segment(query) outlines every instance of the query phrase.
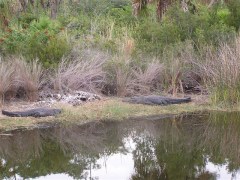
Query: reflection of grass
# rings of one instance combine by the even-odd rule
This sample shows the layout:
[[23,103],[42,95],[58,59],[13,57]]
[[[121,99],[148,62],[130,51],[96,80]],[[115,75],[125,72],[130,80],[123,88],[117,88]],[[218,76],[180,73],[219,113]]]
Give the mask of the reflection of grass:
[[55,106],[63,109],[63,113],[59,116],[55,118],[56,117],[36,118],[13,118],[0,116],[0,129],[11,129],[19,127],[29,127],[37,125],[37,123],[48,122],[78,123],[83,123],[91,121],[108,120],[106,119],[117,120],[122,120],[133,117],[138,117],[154,115],[178,114],[192,112],[196,111],[211,110],[219,110],[223,111],[228,109],[220,109],[206,104],[200,105],[193,102],[185,104],[165,106],[152,106],[136,104],[131,104],[123,102],[120,99],[114,98],[106,100],[90,102],[78,107],[73,107],[69,105],[57,104]]
[[18,128],[24,128],[37,127],[38,122],[39,123],[50,122],[54,122],[55,120],[55,118],[51,117],[46,118],[42,118],[22,117],[23,118],[17,117],[12,118],[10,117],[1,117],[0,115],[0,129],[6,130],[10,130]]

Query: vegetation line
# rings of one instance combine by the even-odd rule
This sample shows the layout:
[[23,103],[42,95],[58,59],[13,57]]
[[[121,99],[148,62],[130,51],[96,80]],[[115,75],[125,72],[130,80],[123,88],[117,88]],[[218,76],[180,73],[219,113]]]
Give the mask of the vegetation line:
[[208,95],[213,105],[221,107],[229,107],[238,106],[240,99],[239,73],[240,51],[239,35],[240,13],[240,4],[239,0],[217,1],[196,1],[192,0],[172,1],[168,0],[158,1],[102,0],[100,4],[98,0],[78,0],[72,1],[62,0],[44,1],[40,0],[30,1],[21,0],[17,1],[9,0],[0,0],[0,97],[2,106],[5,102],[20,99],[34,101],[38,100],[39,94],[47,91],[53,93],[57,92],[62,94],[76,90],[80,90],[103,94],[107,96],[114,96],[121,97],[138,95],[161,94],[193,94]]

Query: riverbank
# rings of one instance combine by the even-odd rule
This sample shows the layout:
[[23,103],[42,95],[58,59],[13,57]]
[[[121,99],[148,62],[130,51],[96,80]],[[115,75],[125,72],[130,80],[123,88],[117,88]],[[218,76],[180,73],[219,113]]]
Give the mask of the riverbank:
[[[101,100],[94,101],[92,102],[88,102],[80,106],[74,107],[71,105],[59,103],[52,105],[52,107],[57,108],[61,108],[63,111],[63,113],[56,117],[35,118],[31,117],[8,117],[1,114],[0,117],[0,129],[5,130],[9,130],[21,128],[33,128],[41,126],[43,124],[53,123],[76,124],[83,124],[91,121],[112,120],[120,121],[122,120],[141,117],[153,116],[178,115],[185,113],[189,113],[198,111],[215,110],[223,111],[227,109],[220,108],[212,106],[208,103],[208,96],[197,95],[199,96],[192,96],[192,102],[184,104],[164,106],[153,106],[137,104],[131,104],[123,102],[120,98],[104,98]],[[29,109],[34,108],[33,103],[21,102],[7,104],[1,108],[3,109],[14,110],[21,110],[27,107]]]

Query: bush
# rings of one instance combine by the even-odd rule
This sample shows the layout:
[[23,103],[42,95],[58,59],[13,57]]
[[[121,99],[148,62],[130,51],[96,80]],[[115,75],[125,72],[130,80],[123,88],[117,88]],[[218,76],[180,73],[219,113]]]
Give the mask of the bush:
[[131,25],[137,22],[136,18],[132,15],[132,7],[130,6],[118,6],[120,7],[116,7],[112,8],[109,10],[107,15],[109,16],[116,21],[118,26],[126,26]]
[[205,58],[200,64],[202,72],[205,76],[205,82],[208,88],[213,103],[219,105],[233,105],[240,102],[240,47],[240,43],[239,36],[233,46],[225,43],[223,43],[217,51],[207,50]]
[[108,10],[110,6],[111,8],[111,4],[109,0],[101,0],[101,2],[98,1],[100,0],[90,0],[92,1],[86,0],[81,0],[76,7],[77,9],[75,10],[80,11],[81,11],[85,13],[85,14],[92,15],[98,15],[102,13],[106,13]]
[[161,24],[157,22],[150,22],[146,20],[147,21],[142,21],[139,25],[137,29],[135,34],[133,35],[134,37],[137,41],[137,46],[138,50],[153,55],[160,55],[166,47],[172,44],[176,43],[180,41],[180,33],[178,27],[174,24],[170,22],[165,22]]
[[230,12],[230,13],[227,20],[229,21],[227,21],[229,25],[235,27],[237,31],[239,30],[240,26],[240,4],[239,0],[230,0],[228,4],[228,8]]
[[228,13],[227,9],[212,8],[214,9],[207,9],[201,6],[198,13],[185,12],[177,6],[174,6],[169,8],[166,14],[161,23],[159,23],[149,18],[139,21],[138,27],[136,29],[134,36],[137,40],[137,46],[139,51],[143,51],[149,54],[157,55],[161,55],[164,50],[170,46],[174,46],[175,44],[189,40],[193,41],[196,47],[204,46],[207,44],[211,44],[217,47],[221,41],[225,41],[224,42],[232,40],[235,36],[236,32],[233,27],[228,25],[225,20]]
[[38,58],[42,63],[45,67],[49,67],[54,66],[61,60],[62,56],[68,53],[70,49],[70,46],[65,35],[64,36],[64,31],[60,24],[56,21],[52,21],[47,17],[41,17],[40,19],[31,21],[29,25],[23,24],[26,28],[13,26],[9,30],[8,32],[3,33],[2,38],[1,36],[2,41],[0,44],[2,50],[4,54],[21,54],[25,57],[30,60]]

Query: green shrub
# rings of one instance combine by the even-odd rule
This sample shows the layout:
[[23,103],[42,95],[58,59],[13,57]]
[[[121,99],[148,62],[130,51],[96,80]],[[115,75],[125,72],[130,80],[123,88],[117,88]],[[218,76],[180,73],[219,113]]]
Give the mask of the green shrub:
[[161,24],[157,23],[159,22],[144,21],[137,27],[135,34],[134,32],[133,36],[137,41],[136,45],[138,50],[153,55],[160,55],[166,47],[172,44],[176,43],[180,41],[180,33],[178,27],[174,24],[170,22],[165,22]]
[[139,50],[149,54],[160,55],[164,50],[170,46],[174,46],[175,44],[189,40],[193,41],[196,47],[204,46],[207,44],[211,44],[217,46],[223,41],[229,41],[235,37],[236,33],[233,27],[228,25],[225,20],[228,15],[228,10],[215,8],[211,9],[207,9],[201,6],[198,13],[184,12],[177,6],[172,6],[167,12],[161,23],[159,23],[149,18],[144,19],[139,22],[134,35],[135,39],[137,39],[137,47]]
[[227,24],[228,20],[228,16],[230,15],[230,12],[228,8],[222,8],[218,10],[217,15],[219,19],[219,21],[225,24]]
[[89,15],[98,15],[102,13],[106,13],[111,6],[111,4],[109,0],[101,0],[101,2],[98,1],[100,0],[81,0],[76,8],[76,10],[83,12]]
[[37,20],[32,20],[29,25],[24,27],[20,26],[25,24],[21,24],[17,27],[13,25],[9,32],[5,32],[0,39],[4,39],[0,45],[2,50],[4,54],[21,54],[25,57],[30,60],[37,58],[40,60],[45,67],[53,66],[61,60],[62,56],[68,53],[70,49],[70,45],[67,41],[67,39],[64,35],[64,32],[61,26],[57,21],[53,21],[46,17],[42,17]]
[[240,1],[238,0],[230,0],[228,4],[228,8],[230,12],[229,16],[228,17],[228,21],[227,21],[229,25],[235,27],[237,31],[238,29],[239,31],[240,25]]
[[24,28],[28,28],[29,24],[33,21],[37,21],[37,18],[34,14],[30,13],[22,13],[20,17],[19,15],[18,21],[18,24]]
[[119,7],[115,8],[117,7],[112,8],[109,10],[107,15],[109,16],[117,22],[117,26],[123,26],[121,27],[131,25],[135,23],[136,23],[137,19],[133,16],[132,15],[132,7],[130,6],[121,6],[123,7]]
[[11,1],[7,0],[0,0],[0,15],[9,16],[10,14],[10,7]]

